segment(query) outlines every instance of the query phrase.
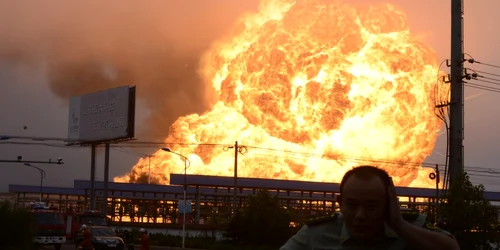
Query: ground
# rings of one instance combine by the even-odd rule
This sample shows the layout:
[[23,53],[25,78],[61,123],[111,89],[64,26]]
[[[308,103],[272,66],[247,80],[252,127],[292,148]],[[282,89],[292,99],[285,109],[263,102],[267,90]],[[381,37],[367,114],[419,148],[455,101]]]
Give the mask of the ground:
[[[182,248],[174,248],[155,246],[151,246],[151,250],[179,250]],[[62,250],[75,250],[75,248],[74,244],[64,244]],[[136,245],[135,248],[135,250],[139,250],[140,248],[140,246]],[[53,249],[53,247],[47,247],[43,249],[45,249],[50,250],[48,249]],[[186,249],[183,250],[191,250],[186,248]],[[192,250],[194,250],[193,248]],[[199,250],[198,248],[197,250]]]

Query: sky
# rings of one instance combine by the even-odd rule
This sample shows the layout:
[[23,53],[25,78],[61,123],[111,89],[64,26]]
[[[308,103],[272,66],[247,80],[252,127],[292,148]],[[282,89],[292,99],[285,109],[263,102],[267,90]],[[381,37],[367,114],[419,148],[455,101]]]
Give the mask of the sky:
[[[167,136],[168,126],[181,116],[192,113],[201,113],[209,109],[210,103],[205,96],[208,91],[196,73],[196,65],[202,54],[212,42],[224,36],[241,14],[258,9],[259,0],[234,1],[230,0],[182,0],[115,3],[111,1],[104,3],[94,0],[75,2],[52,0],[36,3],[24,4],[24,0],[0,1],[0,135],[10,135],[65,138],[67,134],[68,102],[70,96],[137,81],[138,93],[136,136],[140,140],[161,141]],[[474,183],[483,183],[488,190],[500,191],[497,181],[500,176],[495,174],[485,178],[486,174],[477,172],[489,168],[500,171],[497,160],[499,149],[500,133],[496,133],[496,126],[500,121],[500,113],[495,112],[500,93],[470,88],[465,88],[465,165],[476,172],[471,176]],[[361,3],[392,3],[403,9],[407,16],[411,31],[436,52],[440,61],[450,58],[450,1],[422,0],[418,1],[396,0],[355,0]],[[0,159],[15,159],[19,156],[32,160],[64,159],[65,165],[43,165],[47,175],[44,183],[51,186],[71,186],[74,179],[88,179],[90,170],[90,148],[58,148],[22,145],[0,144]],[[500,20],[496,12],[500,6],[500,2],[493,0],[465,1],[465,51],[478,61],[500,66],[500,51],[496,50],[500,40],[495,24]],[[20,164],[0,164],[3,171],[0,177],[0,192],[6,192],[9,184],[37,185],[40,179],[37,172]],[[112,148],[110,178],[128,172],[141,155],[154,153],[157,148],[135,149]],[[434,152],[425,162],[443,163],[447,137],[443,134],[438,137]],[[89,77],[99,75],[101,61],[116,65],[119,79],[110,80],[104,77]],[[103,151],[98,149],[97,166],[97,181],[103,178]],[[475,65],[470,68],[500,75],[500,68]]]

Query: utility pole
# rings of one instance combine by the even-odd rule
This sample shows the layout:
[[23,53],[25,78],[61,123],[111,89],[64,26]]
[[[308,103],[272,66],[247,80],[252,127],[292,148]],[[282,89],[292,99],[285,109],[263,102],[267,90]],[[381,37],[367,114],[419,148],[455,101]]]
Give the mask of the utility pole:
[[233,190],[234,188],[233,199],[233,216],[235,216],[237,211],[237,189],[238,181],[237,183],[238,169],[238,149],[239,151],[238,145],[238,141],[235,141],[234,148],[235,152],[234,157],[234,185]]
[[464,106],[463,79],[464,73],[463,64],[464,60],[463,37],[463,10],[464,12],[463,0],[451,0],[451,66],[451,83],[450,88],[451,92],[450,113],[449,147],[449,163],[450,185],[464,170],[464,155],[463,151],[464,129]]
[[96,208],[95,189],[95,181],[96,161],[96,144],[92,144],[91,147],[91,162],[90,181],[90,210],[95,210]]
[[232,209],[233,215],[235,215],[237,211],[237,207],[238,181],[238,154],[242,154],[246,153],[248,147],[244,146],[238,145],[238,141],[235,141],[235,142],[234,146],[228,146],[224,147],[224,151],[226,151],[229,149],[234,149],[234,172],[233,189],[234,193],[233,194],[233,202]]
[[104,216],[107,216],[108,195],[109,172],[109,159],[110,149],[110,145],[111,144],[107,143],[105,144],[105,148],[104,177],[103,189],[102,206],[102,212]]
[[439,191],[440,175],[439,166],[437,163],[435,167],[436,183],[436,189],[435,206],[435,222],[437,223],[439,220],[438,210],[439,204]]
[[148,157],[148,184],[151,184],[151,157],[153,157],[153,155],[146,155],[144,156]]

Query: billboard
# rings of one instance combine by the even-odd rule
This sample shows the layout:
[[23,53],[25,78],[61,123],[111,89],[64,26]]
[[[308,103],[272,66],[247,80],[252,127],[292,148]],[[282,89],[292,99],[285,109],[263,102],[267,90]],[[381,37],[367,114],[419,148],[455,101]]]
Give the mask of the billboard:
[[134,138],[135,122],[135,87],[123,86],[115,88],[79,96],[75,96],[70,99],[68,126],[68,141],[83,143],[103,142],[122,139]]

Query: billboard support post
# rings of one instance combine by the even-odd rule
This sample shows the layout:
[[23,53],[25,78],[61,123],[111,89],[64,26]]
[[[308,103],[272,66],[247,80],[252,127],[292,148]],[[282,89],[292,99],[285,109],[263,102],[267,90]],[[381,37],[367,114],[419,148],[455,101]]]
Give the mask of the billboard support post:
[[93,144],[91,146],[91,162],[90,181],[90,208],[91,210],[95,210],[95,204],[96,206],[95,197],[95,179],[96,163],[95,165],[96,146],[97,145]]
[[97,145],[105,144],[105,156],[104,179],[102,213],[107,215],[107,203],[109,175],[109,152],[110,144],[133,139],[135,132],[135,123],[136,87],[124,86],[114,88],[78,96],[71,97],[70,102],[68,122],[68,145],[75,144],[82,146],[91,146],[90,195],[90,209],[95,210],[97,206],[96,201],[95,182],[96,162],[95,164],[96,152]]
[[111,144],[107,143],[105,145],[105,153],[104,172],[103,195],[102,200],[103,198],[102,207],[102,213],[105,215],[103,216],[107,216],[108,193],[109,171],[109,159],[110,149],[110,145]]

